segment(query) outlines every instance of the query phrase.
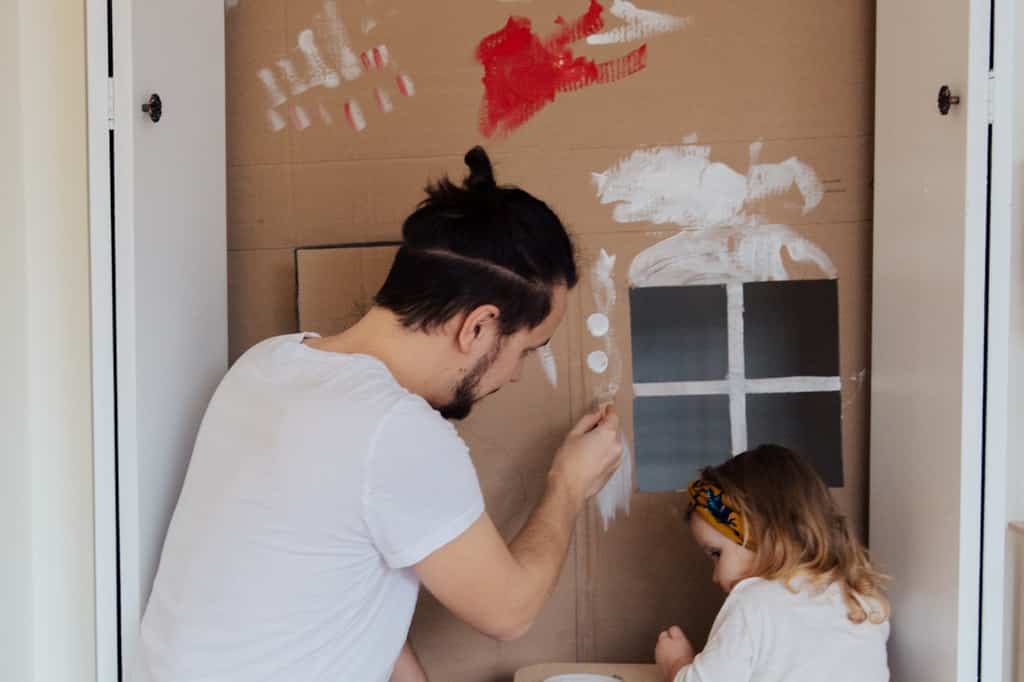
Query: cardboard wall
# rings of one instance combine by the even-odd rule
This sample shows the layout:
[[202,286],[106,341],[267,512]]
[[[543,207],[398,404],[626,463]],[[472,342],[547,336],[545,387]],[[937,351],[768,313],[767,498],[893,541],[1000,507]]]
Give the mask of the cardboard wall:
[[[608,393],[609,376],[591,373],[584,359],[604,342],[588,334],[585,319],[599,308],[590,274],[602,251],[614,256],[616,304],[609,314],[622,366],[616,401],[632,438],[629,271],[635,256],[669,238],[709,227],[675,222],[656,210],[629,215],[629,202],[600,195],[595,173],[611,177],[640,149],[693,156],[705,148],[710,162],[753,180],[752,164],[768,164],[774,192],[748,192],[733,218],[747,229],[783,224],[830,259],[831,275],[791,250],[779,255],[786,279],[836,278],[838,292],[844,486],[833,491],[858,532],[865,537],[867,401],[871,239],[873,3],[863,0],[772,0],[763,3],[591,0],[416,2],[409,0],[236,0],[228,10],[229,302],[232,359],[264,337],[301,328],[330,334],[352,322],[386,272],[389,247],[379,245],[399,239],[401,222],[421,198],[425,182],[447,172],[461,179],[466,149],[482,143],[491,154],[499,182],[519,185],[548,201],[570,227],[580,248],[582,277],[554,346],[560,375],[557,389],[549,386],[538,364],[523,379],[482,404],[460,429],[471,448],[491,515],[511,538],[542,491],[545,470],[562,435],[597,396]],[[635,494],[630,515],[604,529],[595,508],[583,517],[558,591],[532,632],[518,643],[495,643],[468,630],[425,595],[414,624],[413,642],[434,680],[508,680],[521,665],[558,660],[649,662],[658,630],[678,622],[701,644],[720,603],[708,566],[686,534],[676,493]],[[474,56],[481,39],[500,30],[513,15],[529,18],[540,41],[557,31],[559,14],[571,22],[589,13],[600,16],[605,44],[589,44],[580,28],[568,46],[574,56],[615,65],[605,83],[570,83],[516,129],[488,137],[481,131],[484,69]],[[802,173],[777,180],[784,168],[812,168],[820,191],[812,202]],[[684,25],[633,13],[630,6],[687,20]],[[308,57],[311,43],[328,69]]]

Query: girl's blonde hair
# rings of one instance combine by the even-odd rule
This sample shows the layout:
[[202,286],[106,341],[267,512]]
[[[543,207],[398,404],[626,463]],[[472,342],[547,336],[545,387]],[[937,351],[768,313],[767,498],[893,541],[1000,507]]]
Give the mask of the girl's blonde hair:
[[883,588],[888,578],[874,568],[862,543],[850,533],[847,523],[822,480],[804,459],[786,448],[774,445],[763,445],[731,458],[719,466],[705,468],[701,473],[702,478],[720,488],[743,517],[751,546],[757,549],[752,576],[770,580],[781,580],[792,590],[792,580],[799,578],[809,580],[814,588],[823,589],[834,583],[839,584],[851,622],[883,623],[890,617],[890,605]]

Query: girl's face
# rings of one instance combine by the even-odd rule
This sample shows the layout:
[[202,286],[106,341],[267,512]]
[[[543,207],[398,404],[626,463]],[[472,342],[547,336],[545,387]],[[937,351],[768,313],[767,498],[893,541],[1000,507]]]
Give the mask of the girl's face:
[[698,515],[694,513],[689,522],[690,528],[695,540],[712,562],[714,567],[712,579],[727,594],[740,581],[750,576],[754,565],[755,553],[750,550],[735,543],[726,538]]

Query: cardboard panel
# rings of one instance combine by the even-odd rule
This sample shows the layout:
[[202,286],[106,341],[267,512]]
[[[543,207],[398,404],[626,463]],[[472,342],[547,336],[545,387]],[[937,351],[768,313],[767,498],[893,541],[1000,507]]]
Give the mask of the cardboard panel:
[[[689,536],[680,517],[685,504],[680,493],[636,493],[630,517],[616,520],[606,534],[594,509],[590,510],[580,579],[586,587],[587,598],[580,601],[581,660],[642,662],[649,659],[651,643],[661,629],[677,622],[698,642],[706,635],[722,597],[708,579],[706,561]],[[833,256],[838,276],[841,396],[843,468],[846,472],[844,488],[833,491],[856,532],[863,533],[866,455],[864,435],[865,393],[863,389],[867,366],[870,226],[862,223],[805,226],[798,231]],[[585,322],[590,314],[600,311],[596,302],[594,280],[587,275],[600,260],[601,251],[616,258],[611,275],[617,295],[609,318],[621,364],[616,403],[628,435],[635,445],[634,457],[642,457],[643,438],[634,438],[634,396],[630,379],[633,374],[629,279],[630,264],[641,251],[679,232],[669,231],[634,235],[619,233],[579,237],[583,275],[579,292],[580,311],[575,320],[580,340],[580,357],[576,368],[579,385],[574,402],[581,411],[591,397],[604,392],[610,376],[594,374],[583,360],[589,353],[606,347],[603,340],[590,335]],[[791,279],[819,279],[822,273],[816,266],[785,261]],[[728,455],[727,450],[704,456],[721,459]],[[640,614],[635,607],[638,602],[647,606]]]
[[[551,459],[571,425],[568,334],[564,328],[550,341],[559,372],[557,386],[550,385],[538,359],[527,363],[520,381],[509,385],[477,405],[468,419],[456,425],[470,449],[490,515],[505,538],[511,541],[542,496]],[[549,604],[527,636],[513,643],[497,643],[462,624],[428,594],[422,594],[410,638],[432,679],[466,682],[509,679],[517,668],[537,660],[572,660],[576,654],[576,590],[575,551],[571,549],[567,566]],[[347,329],[367,311],[374,295],[387,276],[396,247],[351,247],[301,249],[297,252],[299,321],[301,328],[328,335]]]
[[[399,239],[402,221],[421,199],[424,183],[445,173],[463,177],[462,155],[474,144],[485,144],[500,182],[520,185],[548,202],[577,236],[582,250],[582,279],[554,345],[560,375],[557,389],[549,388],[539,367],[480,406],[460,428],[471,447],[491,514],[510,538],[540,494],[552,452],[573,420],[600,398],[614,393],[629,441],[634,442],[629,264],[640,251],[680,232],[682,226],[660,214],[620,223],[615,216],[623,201],[602,202],[596,181],[645,148],[710,146],[710,160],[751,182],[766,180],[752,171],[752,163],[782,165],[793,157],[815,171],[822,191],[811,211],[807,193],[797,184],[762,194],[748,190],[737,220],[788,225],[827,255],[836,268],[843,487],[833,491],[856,531],[864,537],[871,235],[874,3],[863,0],[722,3],[715,0],[643,0],[638,7],[688,19],[685,27],[623,42],[590,44],[581,33],[566,48],[576,57],[614,65],[646,44],[643,69],[561,89],[509,134],[488,137],[481,132],[484,69],[474,56],[481,39],[502,29],[511,15],[526,17],[539,41],[555,33],[559,15],[571,21],[594,9],[591,0],[550,0],[532,3],[383,0],[354,4],[329,0],[241,0],[228,10],[229,291],[232,358],[259,339],[303,327],[327,333],[350,324],[367,304],[382,260],[307,247]],[[414,624],[413,641],[434,680],[509,680],[517,667],[542,660],[649,661],[657,631],[676,622],[700,645],[722,600],[680,517],[680,496],[664,492],[636,494],[630,517],[617,519],[606,533],[595,508],[587,511],[555,597],[530,635],[519,643],[499,644],[473,634],[425,595]],[[591,336],[585,321],[599,309],[589,273],[602,248],[615,256],[614,287],[618,299],[610,315],[617,351],[602,376],[588,369],[590,353],[609,353],[607,339]],[[783,251],[780,262],[789,279],[822,279],[822,270]],[[604,31],[625,33],[626,21],[611,14],[611,0],[598,1]],[[643,375],[645,363],[658,375],[661,360],[643,353],[636,367]],[[358,68],[352,68],[340,46],[350,47]],[[665,194],[690,191],[682,179]],[[309,46],[331,69],[317,67]]]
[[[862,0],[831,3],[826,12],[813,0],[762,3],[756,6],[703,1],[649,0],[642,7],[689,20],[683,29],[618,44],[592,45],[584,39],[570,43],[571,55],[601,63],[615,60],[646,45],[645,68],[629,77],[559,93],[511,135],[492,139],[498,147],[517,150],[546,148],[554,136],[566,149],[677,143],[681,134],[696,130],[709,140],[847,137],[871,133],[873,4]],[[228,13],[230,95],[240,103],[232,109],[232,126],[240,131],[231,158],[235,164],[267,159],[265,146],[245,143],[262,129],[265,137],[287,138],[295,160],[315,161],[445,155],[484,139],[479,127],[483,68],[474,55],[481,40],[503,28],[512,14],[532,20],[532,32],[542,40],[556,33],[555,18],[577,19],[588,11],[590,0],[558,0],[532,4],[441,2],[337,3],[337,16],[344,25],[346,42],[357,56],[380,45],[387,47],[388,65],[339,73],[336,86],[312,80],[299,42],[305,30],[328,63],[330,45],[337,41],[324,0],[263,1],[245,0]],[[277,69],[280,60],[290,60],[302,87],[295,93],[282,74],[277,77],[284,101],[271,97],[259,76],[260,68]],[[346,106],[352,101],[359,105],[366,125],[357,129],[346,122]],[[624,26],[603,4],[602,20],[609,31]],[[413,96],[402,95],[397,80],[403,73],[415,83]],[[287,123],[275,133],[267,114],[273,107]],[[386,113],[378,104],[376,89],[387,91],[392,105]],[[301,107],[308,122],[295,121],[295,106]],[[691,130],[678,131],[681,121]]]
[[272,250],[236,251],[228,253],[229,339],[229,355],[231,363],[251,346],[267,337],[298,331],[295,303],[296,297],[295,263],[294,252],[290,249],[274,249]]
[[[229,249],[293,247],[400,239],[401,223],[423,198],[425,184],[446,174],[460,180],[467,172],[461,158],[468,147],[453,147],[446,156],[345,162],[338,161],[229,169]],[[652,228],[649,222],[618,223],[612,217],[614,206],[599,204],[593,174],[604,172],[635,151],[635,145],[597,150],[529,150],[514,153],[502,152],[488,145],[499,182],[531,188],[558,213],[573,233],[646,232]],[[765,141],[759,157],[763,162],[778,163],[795,156],[814,168],[825,187],[822,202],[807,216],[802,211],[804,199],[795,188],[777,197],[751,202],[750,209],[761,213],[764,221],[800,226],[816,223],[863,222],[871,219],[871,137],[818,140]],[[717,143],[700,138],[711,147],[712,160],[728,165],[739,173],[746,173],[750,164],[750,145],[756,138],[734,143]],[[678,144],[690,129],[681,125],[672,144]]]
[[298,291],[298,319],[303,330],[316,332],[326,336],[348,328],[358,321],[371,307],[373,298],[385,280],[396,251],[397,246],[362,247],[355,246],[339,248],[301,249],[296,251]]

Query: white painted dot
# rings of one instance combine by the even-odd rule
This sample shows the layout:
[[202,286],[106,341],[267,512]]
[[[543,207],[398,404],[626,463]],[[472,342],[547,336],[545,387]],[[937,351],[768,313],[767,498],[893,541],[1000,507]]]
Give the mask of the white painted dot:
[[608,318],[605,314],[599,313],[594,313],[589,316],[587,320],[587,326],[591,335],[595,337],[603,337],[608,333],[610,325]]
[[589,354],[587,358],[588,367],[595,373],[602,374],[607,370],[609,362],[607,354],[603,351],[594,351]]

